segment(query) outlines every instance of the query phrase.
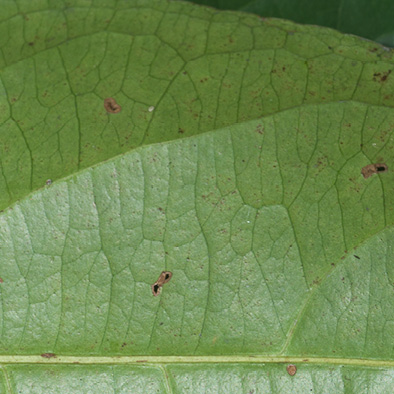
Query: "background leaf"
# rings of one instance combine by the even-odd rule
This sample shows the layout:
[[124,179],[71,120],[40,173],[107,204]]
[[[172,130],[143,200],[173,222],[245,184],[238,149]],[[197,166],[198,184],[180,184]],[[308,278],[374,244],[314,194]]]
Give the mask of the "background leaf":
[[[392,236],[393,212],[393,105],[392,52],[378,45],[327,29],[236,13],[222,12],[177,2],[121,2],[89,4],[77,1],[47,5],[8,2],[1,29],[16,37],[25,28],[13,48],[5,39],[2,48],[1,84],[2,121],[0,129],[3,207],[0,217],[1,313],[0,336],[3,392],[71,391],[132,392],[182,392],[227,391],[322,392],[322,382],[330,381],[330,392],[355,392],[363,384],[372,389],[383,382],[391,391],[393,320]],[[364,179],[360,169],[371,163],[386,163],[390,171]],[[151,287],[164,269],[174,273],[158,297],[153,297]],[[106,97],[114,97],[123,110],[109,115],[103,106]],[[286,370],[287,363],[297,364],[297,374],[291,377]],[[219,390],[214,386],[229,379]]]
[[[0,30],[3,41],[0,45],[3,55],[0,61],[0,103],[1,113],[0,124],[1,146],[0,207],[4,207],[44,185],[48,179],[55,180],[145,144],[187,137],[235,123],[257,118],[299,105],[344,100],[354,100],[388,106],[393,104],[393,79],[387,77],[391,71],[391,52],[373,43],[360,44],[359,39],[325,29],[296,25],[286,21],[274,20],[263,21],[251,15],[231,13],[217,14],[212,10],[177,2],[169,3],[158,0],[147,5],[143,2],[114,2],[87,7],[85,3],[69,2],[50,9],[40,3],[22,2],[20,13],[14,2],[6,2]],[[103,100],[114,96],[123,109],[119,114],[107,114]]]
[[213,7],[224,10],[235,10],[253,13],[265,17],[271,17],[288,19],[298,23],[318,25],[334,28],[344,33],[349,33],[364,37],[373,40],[378,41],[384,45],[393,46],[393,33],[392,16],[394,12],[394,5],[392,1],[388,0],[376,0],[372,1],[364,0],[359,1],[351,0],[347,0],[341,1],[337,0],[331,1],[318,0],[312,2],[304,0],[194,0],[191,2]]

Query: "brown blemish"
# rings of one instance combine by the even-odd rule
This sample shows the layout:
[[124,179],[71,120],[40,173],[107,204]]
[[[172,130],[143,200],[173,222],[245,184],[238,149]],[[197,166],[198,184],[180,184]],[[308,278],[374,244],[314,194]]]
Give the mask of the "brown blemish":
[[44,353],[40,355],[42,356],[40,357],[47,358],[53,358],[57,356],[53,353]]
[[156,283],[151,286],[152,290],[152,294],[155,296],[157,296],[161,293],[160,292],[161,287]]
[[391,70],[389,70],[386,74],[385,72],[381,78],[381,82],[383,82],[387,80],[388,76],[391,72]]
[[380,73],[381,72],[377,72],[373,74],[373,81],[381,80],[379,81],[381,82],[385,82],[390,74],[391,74],[392,70],[388,70],[388,71]]
[[28,45],[30,46],[34,46],[34,42],[29,42]]
[[296,374],[297,370],[296,366],[292,364],[291,364],[286,367],[286,369],[287,371],[290,376],[294,376]]
[[361,172],[365,179],[368,178],[374,174],[378,173],[387,172],[388,170],[388,168],[386,164],[384,163],[379,163],[375,164],[370,164],[364,167],[363,167]]
[[360,257],[356,255],[354,255],[355,258],[360,259]]
[[4,281],[0,276],[0,283],[3,283]]
[[172,273],[169,271],[163,271],[160,275],[156,282],[151,286],[153,295],[156,296],[157,296],[161,293],[160,292],[162,286],[170,281],[172,277]]
[[110,113],[119,113],[121,110],[122,109],[120,105],[112,98],[106,98],[104,101],[104,106],[107,112]]

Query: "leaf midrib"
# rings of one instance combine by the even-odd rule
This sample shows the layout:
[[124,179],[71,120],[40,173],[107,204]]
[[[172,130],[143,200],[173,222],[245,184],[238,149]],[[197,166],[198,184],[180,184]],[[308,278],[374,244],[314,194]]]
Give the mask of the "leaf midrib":
[[111,365],[142,365],[183,364],[243,364],[247,363],[260,364],[276,364],[281,363],[304,364],[346,365],[351,366],[374,367],[394,367],[394,360],[383,360],[356,358],[313,357],[271,356],[146,356],[142,355],[138,356],[57,356],[50,358],[45,358],[40,355],[12,355],[4,356],[0,356],[0,364],[4,365],[7,364],[51,364],[55,365],[58,364]]

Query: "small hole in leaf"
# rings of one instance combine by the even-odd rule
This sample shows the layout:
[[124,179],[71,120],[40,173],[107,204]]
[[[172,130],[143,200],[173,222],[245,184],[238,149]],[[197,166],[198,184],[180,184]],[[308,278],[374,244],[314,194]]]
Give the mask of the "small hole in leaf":
[[379,163],[375,164],[370,164],[364,167],[363,167],[361,172],[365,179],[368,178],[374,174],[379,173],[387,172],[388,171],[388,167],[386,164],[382,163]]
[[169,271],[163,271],[160,275],[156,283],[159,283],[157,284],[162,285],[170,281],[172,277],[172,273]]
[[162,271],[160,275],[156,282],[152,285],[152,292],[154,296],[156,296],[160,294],[160,289],[165,283],[169,282],[172,277],[172,273],[169,271]]
[[156,296],[160,294],[160,290],[161,286],[158,284],[156,283],[152,285],[152,292],[154,296]]

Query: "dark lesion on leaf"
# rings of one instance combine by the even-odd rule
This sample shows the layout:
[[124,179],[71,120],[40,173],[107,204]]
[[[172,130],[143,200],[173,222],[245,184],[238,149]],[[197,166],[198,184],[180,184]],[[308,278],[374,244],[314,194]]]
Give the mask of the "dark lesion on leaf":
[[385,82],[389,76],[391,74],[392,70],[387,70],[389,71],[381,72],[375,72],[373,75],[373,81],[381,82]]
[[156,282],[151,286],[152,290],[152,294],[157,297],[160,293],[161,289],[162,286],[170,281],[172,277],[172,273],[169,271],[163,271],[160,275]]
[[378,163],[376,164],[370,164],[364,167],[363,167],[361,172],[365,179],[368,178],[374,174],[379,173],[387,172],[388,170],[388,166],[384,163]]
[[110,113],[119,113],[121,110],[122,109],[120,105],[116,102],[114,98],[106,98],[104,101],[104,106],[107,112]]

